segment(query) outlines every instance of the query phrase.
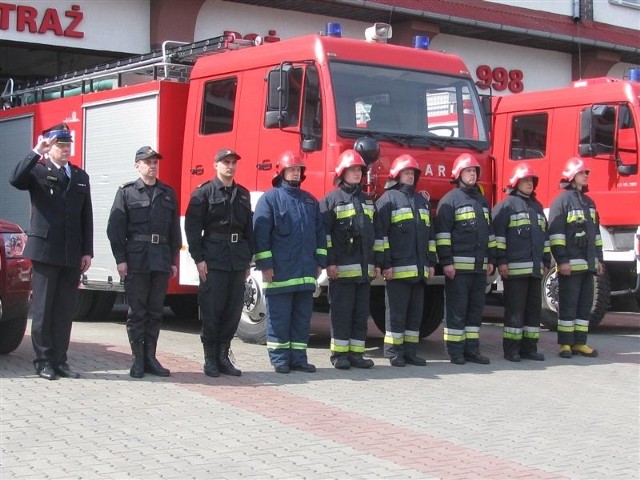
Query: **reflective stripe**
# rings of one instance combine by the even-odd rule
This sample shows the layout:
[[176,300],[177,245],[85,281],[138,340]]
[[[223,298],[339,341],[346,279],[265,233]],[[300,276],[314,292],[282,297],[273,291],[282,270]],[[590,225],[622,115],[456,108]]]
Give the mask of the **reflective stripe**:
[[362,204],[363,211],[365,215],[366,215],[371,219],[369,220],[373,220],[374,212],[374,206],[372,205]]
[[326,237],[327,248],[332,248],[332,238],[330,234],[327,234]]
[[527,225],[531,225],[530,219],[528,213],[524,212],[519,212],[521,213],[511,214],[509,223],[508,227],[512,228]]
[[272,258],[272,252],[270,251],[265,251],[254,254],[254,258],[256,260],[261,260],[267,258]]
[[349,278],[358,277],[362,276],[362,268],[360,264],[351,264],[349,265],[338,265],[337,268],[339,278]]
[[570,259],[569,262],[571,271],[584,271],[588,270],[588,264],[586,260],[582,259]]
[[487,223],[490,223],[490,213],[488,209],[489,208],[484,207],[482,208],[484,215],[485,219]]
[[301,285],[305,285],[310,284],[315,285],[317,280],[313,277],[303,277],[301,278],[295,278],[284,281],[276,282],[264,282],[263,286],[265,290],[270,289],[274,289],[287,287]]
[[335,207],[336,217],[338,219],[342,219],[351,217],[355,216],[356,213],[354,205],[352,203],[344,205],[339,205]]
[[376,239],[374,242],[373,250],[376,252],[383,252],[384,250],[384,241],[380,239]]
[[545,215],[537,214],[538,222],[538,224],[542,231],[546,231],[547,223]]
[[558,332],[563,332],[570,333],[574,332],[574,321],[572,320],[558,320]]
[[445,326],[444,331],[444,340],[451,342],[462,342],[466,340],[466,335],[464,330],[446,328]]
[[455,269],[466,270],[474,270],[475,266],[475,257],[466,257],[454,256],[453,259]]
[[291,345],[291,342],[269,342],[268,340],[267,344],[267,348],[271,350],[280,349],[290,349]]
[[451,233],[449,232],[442,232],[436,234],[436,245],[441,246],[451,246]]
[[529,339],[539,339],[540,335],[540,328],[538,327],[525,326],[524,329],[523,333],[523,337]]
[[393,269],[392,279],[413,278],[418,276],[418,270],[417,265],[412,265],[408,266],[394,266]]
[[425,226],[429,226],[431,225],[429,211],[426,209],[418,209],[418,211],[420,215],[421,220],[427,225]]
[[576,319],[575,322],[575,331],[584,332],[588,332],[589,322],[588,320]]
[[475,210],[469,206],[461,207],[455,210],[454,217],[455,221],[461,221],[468,220],[476,218]]
[[501,236],[497,236],[495,237],[496,243],[496,248],[500,249],[501,250],[506,250],[506,237]]
[[391,212],[391,223],[397,223],[406,220],[411,220],[414,218],[412,208],[400,208]]
[[565,234],[554,234],[549,237],[551,246],[565,246],[566,244],[566,238]]
[[404,335],[404,341],[408,343],[418,343],[419,341],[419,332],[417,331],[413,331],[405,330]]
[[307,343],[299,342],[291,342],[291,349],[294,350],[305,350],[307,347]]
[[586,220],[584,214],[584,212],[580,209],[581,210],[575,209],[571,210],[568,210],[566,218],[567,223],[581,222],[585,222]]
[[533,261],[528,262],[518,262],[508,263],[509,273],[511,275],[516,275],[533,274]]
[[363,347],[364,350],[365,345],[365,341],[351,338],[350,340],[349,338],[349,342],[352,347],[354,346],[357,347]]
[[386,330],[384,339],[384,343],[396,345],[399,345],[403,343],[404,334],[403,333],[399,333],[387,331]]
[[468,326],[466,327],[465,328],[465,334],[467,339],[478,339],[479,337],[479,333],[480,327],[472,326]]
[[523,336],[523,332],[522,328],[510,327],[505,326],[503,329],[503,338],[507,339],[516,340],[521,340]]
[[347,340],[341,340],[332,338],[331,341],[330,346],[330,350],[334,352],[343,353],[347,353],[349,350],[349,341]]

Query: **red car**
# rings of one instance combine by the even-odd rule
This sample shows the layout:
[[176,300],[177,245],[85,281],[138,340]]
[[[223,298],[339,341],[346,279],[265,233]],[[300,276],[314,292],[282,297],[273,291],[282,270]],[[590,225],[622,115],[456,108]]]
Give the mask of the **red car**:
[[23,230],[17,225],[0,219],[0,354],[7,354],[18,348],[24,336],[30,304],[31,292],[31,276],[32,270],[31,261],[22,256],[27,237]]

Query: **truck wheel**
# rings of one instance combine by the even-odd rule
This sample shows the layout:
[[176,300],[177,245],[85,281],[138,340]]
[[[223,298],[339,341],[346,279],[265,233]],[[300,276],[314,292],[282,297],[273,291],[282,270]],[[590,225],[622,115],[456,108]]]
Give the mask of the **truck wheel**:
[[0,323],[0,354],[7,354],[12,352],[19,347],[24,336],[27,324],[27,311],[23,314],[13,316],[7,319],[3,319]]
[[261,276],[259,271],[252,271],[251,275],[245,280],[244,304],[242,313],[236,334],[243,341],[247,343],[262,344],[266,344],[266,307],[261,285],[262,281]]
[[111,312],[115,303],[116,297],[116,292],[111,292],[95,291],[94,293],[92,306],[87,315],[86,320],[93,321],[100,321],[105,319]]
[[95,291],[80,289],[78,294],[75,311],[72,318],[73,321],[84,321],[88,319],[88,314],[93,306],[94,296]]
[[[558,289],[557,267],[554,263],[542,280],[542,305],[541,324],[551,331],[557,331],[557,319],[559,288]],[[590,330],[596,327],[600,324],[609,308],[610,300],[610,280],[607,270],[602,277],[593,276],[594,286],[594,299],[590,317]]]
[[198,303],[196,294],[175,294],[166,296],[165,303],[179,319],[180,318],[191,319],[198,318]]
[[[420,337],[425,338],[432,334],[442,323],[444,315],[444,286],[427,286],[425,292],[423,318],[420,328]],[[384,287],[372,287],[370,299],[370,313],[375,324],[382,333],[386,332],[385,321],[386,311]]]

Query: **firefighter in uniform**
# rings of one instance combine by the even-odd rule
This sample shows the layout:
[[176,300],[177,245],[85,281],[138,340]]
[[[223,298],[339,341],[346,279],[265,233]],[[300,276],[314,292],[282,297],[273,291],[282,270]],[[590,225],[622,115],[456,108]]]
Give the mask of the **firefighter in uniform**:
[[176,195],[174,189],[158,180],[158,162],[163,156],[148,146],[143,146],[135,153],[135,166],[141,178],[121,185],[116,193],[107,226],[107,233],[120,277],[123,281],[128,305],[128,312],[126,326],[133,357],[130,377],[141,378],[147,373],[164,377],[170,375],[170,371],[162,366],[156,357],[156,353],[169,278],[177,276],[177,258],[182,243]]
[[600,275],[604,274],[603,261],[602,240],[600,234],[599,219],[595,204],[587,195],[589,169],[582,158],[572,157],[567,162],[561,176],[560,187],[565,190],[555,198],[551,205],[549,215],[549,227],[551,251],[557,264],[559,285],[558,326],[558,342],[560,346],[560,357],[571,358],[573,353],[589,357],[596,357],[599,353],[587,344],[587,338],[590,314],[593,303],[594,291],[593,275]]
[[520,163],[515,166],[505,192],[509,195],[494,207],[492,214],[492,221],[496,242],[496,264],[504,286],[505,312],[503,334],[503,344],[504,358],[513,362],[518,362],[522,359],[527,359],[540,361],[544,360],[544,355],[536,351],[540,333],[541,297],[541,286],[542,278],[550,266],[551,257],[547,222],[542,205],[536,198],[535,189],[538,183],[538,176],[528,164]]
[[385,186],[386,192],[376,201],[376,267],[380,269],[386,282],[385,292],[387,309],[384,343],[384,356],[390,359],[391,366],[403,367],[407,364],[425,367],[427,361],[416,354],[424,306],[424,291],[427,280],[433,276],[436,262],[435,248],[435,238],[432,230],[428,196],[416,193],[415,189],[420,173],[419,165],[413,157],[405,153],[396,158],[392,164],[387,182]]
[[318,201],[309,193],[301,189],[300,185],[305,178],[305,165],[299,156],[287,151],[280,156],[277,165],[277,173],[272,180],[273,188],[263,194],[257,203],[254,217],[255,257],[256,268],[262,272],[264,293],[266,299],[267,347],[271,363],[277,373],[288,373],[291,369],[312,373],[316,371],[316,367],[308,362],[307,351],[310,324],[313,308],[313,293],[316,288],[316,280],[326,265],[326,238]]
[[85,171],[69,163],[71,151],[72,135],[66,124],[58,124],[43,132],[33,150],[16,167],[10,179],[11,185],[18,189],[28,191],[31,199],[31,216],[24,256],[32,260],[32,342],[35,353],[34,367],[39,377],[53,381],[59,377],[78,378],[79,374],[71,369],[67,363],[67,356],[80,277],[90,267],[93,254],[93,221],[89,177]]
[[229,357],[230,346],[241,318],[244,296],[244,283],[248,274],[253,250],[253,234],[250,192],[234,181],[239,155],[231,149],[223,148],[215,154],[214,166],[217,177],[202,184],[192,193],[185,217],[185,230],[190,253],[196,264],[200,280],[198,298],[202,326],[201,337],[205,360],[203,371],[207,376],[218,377],[220,373],[240,377],[241,371],[233,365]]
[[445,319],[444,338],[451,363],[462,365],[467,361],[482,364],[490,364],[490,359],[480,354],[479,335],[485,298],[486,277],[494,272],[495,252],[495,238],[491,226],[489,205],[477,183],[481,173],[481,166],[473,155],[465,153],[457,157],[452,168],[451,182],[458,186],[445,194],[438,205],[435,222],[437,254],[445,276]]
[[352,366],[358,368],[371,368],[374,364],[372,360],[363,358],[369,313],[370,281],[376,276],[373,256],[374,234],[374,202],[361,190],[361,182],[367,168],[365,162],[359,153],[353,150],[346,150],[339,156],[334,182],[338,187],[327,194],[320,203],[320,210],[323,214],[327,241],[327,273],[329,280],[330,315],[331,323],[331,361],[336,369],[348,369]]

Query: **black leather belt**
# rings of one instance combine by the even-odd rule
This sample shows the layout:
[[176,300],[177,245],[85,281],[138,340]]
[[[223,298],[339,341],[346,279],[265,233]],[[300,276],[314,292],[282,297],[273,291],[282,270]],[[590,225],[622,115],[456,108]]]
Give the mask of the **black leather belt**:
[[131,237],[131,240],[136,241],[140,241],[149,242],[153,244],[164,244],[168,243],[167,237],[157,234],[152,234],[148,235],[142,234],[136,234]]
[[236,243],[243,238],[241,234],[237,233],[226,234],[218,233],[208,233],[206,236],[211,239],[223,240],[228,241],[231,243]]

